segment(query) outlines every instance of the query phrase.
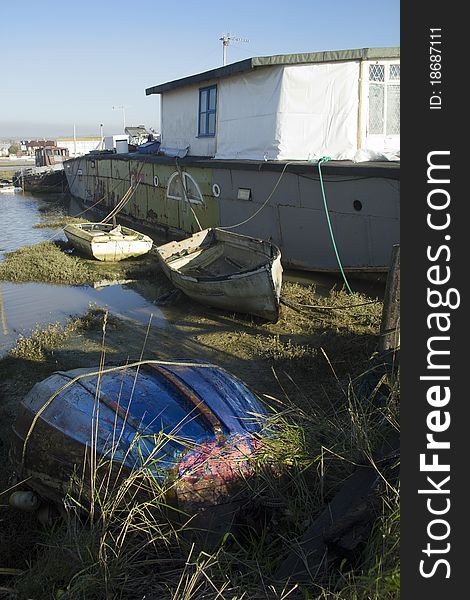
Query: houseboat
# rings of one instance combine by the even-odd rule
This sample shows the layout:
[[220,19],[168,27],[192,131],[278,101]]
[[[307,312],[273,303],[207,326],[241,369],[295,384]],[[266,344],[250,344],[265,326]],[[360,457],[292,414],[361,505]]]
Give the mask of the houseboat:
[[31,191],[43,193],[51,193],[64,192],[67,188],[67,181],[64,172],[63,164],[69,157],[69,152],[67,148],[48,145],[35,149],[35,167],[30,167],[16,171],[13,180],[14,185],[20,187],[25,191]]
[[65,162],[65,171],[71,193],[90,205],[97,203],[108,213],[137,182],[136,190],[120,216],[150,230],[165,229],[172,238],[184,237],[204,228],[219,227],[272,242],[281,249],[284,267],[317,271],[381,272],[388,269],[392,246],[399,242],[399,206],[400,71],[399,48],[370,48],[362,49],[257,57],[147,88],[146,95],[161,95],[161,140],[155,154],[133,153],[94,153]]

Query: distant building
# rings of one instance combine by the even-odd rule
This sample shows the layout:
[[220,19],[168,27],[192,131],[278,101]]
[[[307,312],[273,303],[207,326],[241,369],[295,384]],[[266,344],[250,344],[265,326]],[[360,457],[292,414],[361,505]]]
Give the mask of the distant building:
[[146,89],[146,95],[161,94],[161,142],[164,147],[189,148],[189,155],[211,157],[216,159],[281,160],[307,160],[328,156],[334,159],[352,159],[358,150],[369,150],[373,152],[398,152],[400,144],[400,48],[365,48],[361,49],[255,57]]
[[0,142],[0,156],[5,157],[7,157],[9,154],[9,148],[11,144],[10,142]]
[[97,136],[96,137],[90,136],[92,137],[62,137],[57,139],[57,146],[68,149],[71,158],[85,155],[94,150],[98,150],[103,148],[103,141],[101,137]]
[[21,146],[24,147],[28,156],[34,157],[37,150],[41,148],[56,146],[56,140],[49,140],[43,139],[41,140],[31,140],[25,141],[27,140],[21,142]]
[[126,127],[125,132],[129,137],[129,144],[137,146],[148,141],[148,136],[149,138],[150,132],[142,125],[134,127]]

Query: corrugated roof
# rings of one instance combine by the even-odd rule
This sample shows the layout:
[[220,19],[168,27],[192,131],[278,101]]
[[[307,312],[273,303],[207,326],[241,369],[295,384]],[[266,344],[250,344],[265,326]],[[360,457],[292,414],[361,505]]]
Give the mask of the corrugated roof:
[[159,94],[185,86],[211,80],[218,79],[264,67],[272,66],[332,62],[358,60],[374,60],[400,58],[400,47],[387,47],[385,48],[368,48],[292,54],[254,57],[211,70],[161,84],[146,89],[146,95]]

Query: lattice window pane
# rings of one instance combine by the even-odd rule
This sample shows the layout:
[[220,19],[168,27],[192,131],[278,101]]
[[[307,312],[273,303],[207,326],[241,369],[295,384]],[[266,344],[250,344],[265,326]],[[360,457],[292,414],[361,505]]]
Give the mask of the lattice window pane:
[[369,89],[369,134],[380,134],[384,132],[384,86],[377,84],[370,84]]
[[398,64],[393,64],[389,66],[389,79],[395,81],[400,80],[400,65]]
[[387,110],[386,131],[387,135],[396,135],[400,133],[400,85],[389,85],[387,88]]
[[376,65],[369,65],[369,81],[384,82],[385,80],[385,66],[383,65],[378,64]]

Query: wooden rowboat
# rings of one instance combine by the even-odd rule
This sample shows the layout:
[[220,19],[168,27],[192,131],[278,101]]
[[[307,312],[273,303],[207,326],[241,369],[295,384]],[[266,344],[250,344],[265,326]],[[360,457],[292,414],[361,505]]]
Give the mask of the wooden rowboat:
[[231,489],[238,488],[254,471],[253,461],[260,446],[268,412],[256,396],[237,378],[215,365],[191,362],[143,361],[138,363],[106,369],[76,369],[65,372],[57,372],[35,385],[22,401],[12,432],[11,458],[18,480],[24,480],[26,486],[42,497],[59,503],[68,492],[74,476],[80,476],[80,489],[88,498],[92,494],[89,469],[94,465],[96,479],[108,478],[111,486],[138,471],[168,487],[169,501],[186,511],[217,505],[227,499]]
[[231,311],[246,313],[261,317],[270,321],[277,321],[279,314],[279,301],[282,279],[281,252],[273,243],[216,228],[203,230],[184,240],[171,242],[156,248],[162,269],[175,286],[192,299],[210,306]]
[[9,182],[7,181],[2,181],[4,180],[0,181],[0,193],[7,193],[11,194],[15,192],[16,190],[15,186]]
[[101,261],[114,262],[128,258],[142,255],[148,252],[152,247],[153,242],[151,238],[135,230],[120,225],[116,225],[101,223],[81,223],[79,224],[69,224],[64,228],[64,232],[69,242],[78,250],[86,255]]

